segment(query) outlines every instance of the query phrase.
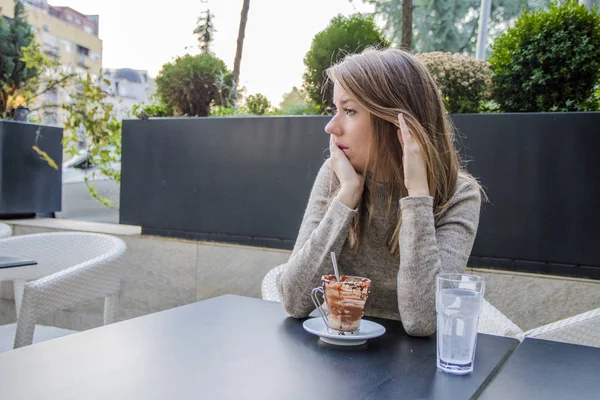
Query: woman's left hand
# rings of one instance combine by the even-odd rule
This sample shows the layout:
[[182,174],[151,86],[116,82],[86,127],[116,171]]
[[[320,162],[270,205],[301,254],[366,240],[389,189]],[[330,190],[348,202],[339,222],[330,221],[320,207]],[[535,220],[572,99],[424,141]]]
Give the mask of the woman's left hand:
[[413,139],[402,114],[399,114],[398,117],[400,129],[398,129],[397,134],[403,150],[403,164],[405,185],[408,191],[409,196],[430,196],[427,174],[427,170],[425,160],[420,145]]

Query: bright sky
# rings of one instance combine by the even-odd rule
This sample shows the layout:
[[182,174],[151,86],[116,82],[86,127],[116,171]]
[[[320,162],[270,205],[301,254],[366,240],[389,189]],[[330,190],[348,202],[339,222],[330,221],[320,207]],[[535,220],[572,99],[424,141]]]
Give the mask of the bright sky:
[[[169,0],[151,3],[146,0],[48,0],[53,6],[68,6],[85,14],[98,14],[100,19],[100,37],[103,41],[103,68],[131,68],[148,70],[151,76],[155,77],[164,63],[172,61],[175,56],[183,55],[187,52],[194,54],[199,52],[197,39],[193,32],[200,13],[208,7],[215,16],[214,25],[217,30],[212,51],[233,70],[242,0]],[[274,106],[278,106],[284,93],[289,92],[293,86],[301,87],[304,70],[303,58],[310,47],[314,35],[325,28],[333,17],[339,13],[349,15],[356,11],[371,12],[373,6],[363,4],[361,0],[315,0],[251,0],[242,59],[240,81],[247,90],[247,94],[261,93],[267,96]]]

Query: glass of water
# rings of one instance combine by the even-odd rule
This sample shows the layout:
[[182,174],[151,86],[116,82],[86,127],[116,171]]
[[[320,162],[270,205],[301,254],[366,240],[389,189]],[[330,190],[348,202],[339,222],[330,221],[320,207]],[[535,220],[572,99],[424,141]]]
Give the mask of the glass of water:
[[485,284],[483,278],[477,276],[465,274],[437,274],[436,279],[437,343],[437,368],[451,374],[463,375],[472,373],[476,347],[478,324],[484,293]]

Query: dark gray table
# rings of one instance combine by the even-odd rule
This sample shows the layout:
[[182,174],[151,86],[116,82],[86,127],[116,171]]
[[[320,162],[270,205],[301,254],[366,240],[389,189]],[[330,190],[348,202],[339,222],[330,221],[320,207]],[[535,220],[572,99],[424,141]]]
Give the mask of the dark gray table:
[[600,348],[589,347],[543,340],[527,338],[513,353],[497,376],[482,394],[481,399],[517,399],[572,400],[581,399],[583,400],[600,399]]
[[0,256],[0,268],[8,268],[19,267],[24,266],[37,265],[36,261],[25,258],[6,256]]
[[88,400],[103,399],[321,399],[468,399],[489,382],[498,367],[518,344],[517,340],[485,335],[479,335],[475,372],[469,376],[450,376],[436,370],[436,346],[434,338],[413,338],[406,336],[399,321],[378,320],[389,329],[384,336],[359,347],[347,348],[328,345],[303,330],[301,322],[287,317],[280,303],[228,295],[180,307],[0,354],[0,397],[4,399],[84,399]]

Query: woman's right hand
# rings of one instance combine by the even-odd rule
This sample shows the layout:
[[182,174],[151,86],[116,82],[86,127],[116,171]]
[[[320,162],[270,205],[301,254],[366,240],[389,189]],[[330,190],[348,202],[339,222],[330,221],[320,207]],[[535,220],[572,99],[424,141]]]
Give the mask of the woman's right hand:
[[330,140],[331,166],[340,183],[341,187],[336,197],[338,200],[347,206],[352,209],[356,208],[362,194],[362,178],[360,174],[356,172],[347,157],[341,149],[336,146],[333,135],[330,135]]

